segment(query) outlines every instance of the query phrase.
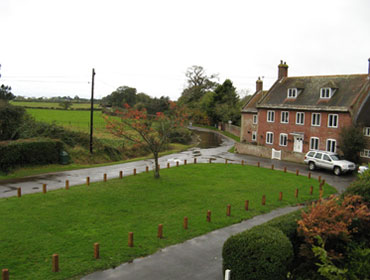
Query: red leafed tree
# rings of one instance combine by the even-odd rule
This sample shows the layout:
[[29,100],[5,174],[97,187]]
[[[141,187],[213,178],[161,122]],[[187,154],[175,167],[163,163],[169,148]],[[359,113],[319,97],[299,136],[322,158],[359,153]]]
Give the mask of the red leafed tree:
[[155,167],[154,178],[160,178],[158,161],[159,153],[169,142],[169,134],[175,129],[179,127],[183,127],[187,118],[184,109],[178,106],[173,102],[171,102],[169,111],[165,113],[161,112],[157,112],[156,115],[148,115],[146,109],[139,110],[131,107],[127,104],[125,104],[125,109],[119,110],[115,112],[119,119],[111,117],[105,116],[106,124],[107,129],[113,134],[119,137],[122,137],[130,141],[135,144],[143,145],[147,150],[153,154],[155,163]]

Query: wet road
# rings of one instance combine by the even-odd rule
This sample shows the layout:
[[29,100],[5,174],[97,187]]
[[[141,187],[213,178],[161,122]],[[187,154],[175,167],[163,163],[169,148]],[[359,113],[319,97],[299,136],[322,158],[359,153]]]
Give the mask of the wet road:
[[[68,180],[70,186],[78,185],[86,183],[86,177],[90,177],[90,182],[102,181],[104,172],[107,174],[108,179],[118,178],[121,170],[124,176],[128,176],[133,174],[133,170],[136,169],[137,173],[145,172],[147,165],[151,171],[154,166],[154,160],[149,159],[115,165],[68,171],[51,173],[18,179],[0,180],[0,197],[9,197],[17,195],[17,188],[22,188],[22,194],[34,193],[42,191],[42,185],[47,184],[47,190],[53,190],[65,187],[65,181]],[[240,164],[242,160],[249,165],[255,165],[260,162],[261,167],[271,168],[271,164],[274,164],[275,169],[283,170],[286,166],[289,172],[295,172],[298,168],[301,175],[308,175],[308,170],[306,165],[245,155],[235,154],[226,152],[235,144],[233,140],[222,135],[222,143],[220,147],[206,149],[202,148],[193,148],[183,152],[164,156],[159,159],[159,163],[162,168],[166,167],[168,162],[172,166],[176,166],[176,161],[183,165],[185,159],[189,165],[193,163],[195,158],[197,158],[197,163],[208,163],[210,159],[216,163],[224,163],[226,159],[231,163]],[[351,175],[335,176],[331,173],[326,171],[312,171],[313,177],[321,176],[326,179],[326,182],[336,187],[340,193],[355,179],[355,175]],[[197,128],[197,130],[208,131],[207,129]]]

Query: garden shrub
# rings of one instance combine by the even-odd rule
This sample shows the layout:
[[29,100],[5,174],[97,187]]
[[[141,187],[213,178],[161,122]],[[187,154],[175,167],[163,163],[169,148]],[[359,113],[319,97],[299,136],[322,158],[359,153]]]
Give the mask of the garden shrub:
[[169,136],[170,142],[175,143],[187,144],[191,142],[192,138],[192,134],[190,130],[184,127],[181,128],[177,128],[170,132]]
[[16,167],[31,165],[47,164],[54,163],[58,163],[60,154],[63,148],[63,144],[61,141],[48,139],[26,139],[21,140],[7,141],[0,142],[0,171],[6,173],[15,168]]
[[21,131],[20,127],[22,126],[23,121],[25,114],[25,108],[13,106],[7,103],[0,103],[0,141],[9,140],[14,140],[18,139]]
[[346,196],[347,195],[360,195],[366,203],[370,204],[370,170],[366,170],[363,174],[359,174],[357,180],[352,183],[346,190],[343,194],[342,197]]
[[293,248],[291,243],[281,230],[273,227],[263,225],[233,236],[228,239],[224,244],[222,253],[223,259],[223,270],[231,269],[231,280],[264,279],[286,279],[293,256]]

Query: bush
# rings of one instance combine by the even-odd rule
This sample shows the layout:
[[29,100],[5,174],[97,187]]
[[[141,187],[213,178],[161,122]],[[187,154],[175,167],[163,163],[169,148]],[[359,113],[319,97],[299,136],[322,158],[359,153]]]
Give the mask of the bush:
[[192,135],[191,131],[190,131],[186,128],[179,128],[172,130],[169,135],[170,142],[173,143],[177,143],[186,144],[190,143],[192,139],[191,135]]
[[29,165],[34,165],[56,163],[59,161],[59,155],[63,148],[63,143],[57,140],[45,139],[28,139],[26,140],[22,140],[8,141],[0,142],[0,171],[7,173],[13,168],[18,167]]
[[6,103],[0,103],[0,141],[7,140],[13,140],[18,139],[21,130],[20,128],[22,125],[25,114],[24,108],[20,107],[13,106]]
[[366,170],[363,174],[359,174],[358,179],[350,185],[350,187],[343,193],[342,197],[349,195],[360,195],[363,199],[363,201],[369,204],[370,204],[370,170]]
[[224,244],[222,253],[223,259],[223,270],[231,269],[231,280],[246,279],[286,279],[293,256],[293,249],[291,243],[281,230],[273,227],[263,225],[233,236],[228,239]]

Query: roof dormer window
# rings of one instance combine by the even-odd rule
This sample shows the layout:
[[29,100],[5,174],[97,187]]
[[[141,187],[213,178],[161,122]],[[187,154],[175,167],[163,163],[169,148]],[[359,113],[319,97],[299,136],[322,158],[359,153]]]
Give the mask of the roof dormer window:
[[287,94],[287,98],[297,98],[298,92],[297,88],[289,88]]
[[326,88],[321,88],[320,91],[320,98],[323,99],[330,99],[332,97],[333,93],[333,92],[332,88],[324,87]]

